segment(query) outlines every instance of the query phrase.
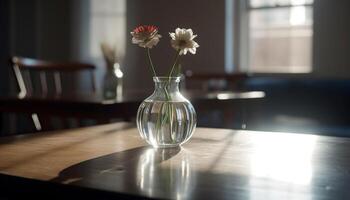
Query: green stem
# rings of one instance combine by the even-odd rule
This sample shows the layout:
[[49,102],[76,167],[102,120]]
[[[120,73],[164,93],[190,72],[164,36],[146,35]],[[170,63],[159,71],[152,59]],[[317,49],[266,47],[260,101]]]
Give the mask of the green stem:
[[147,54],[150,66],[151,66],[152,72],[154,76],[155,78],[156,76],[156,72],[152,61],[150,53],[150,49],[148,47],[147,50]]
[[[171,77],[175,68],[176,65],[179,59],[179,51],[177,51],[175,58],[175,60],[168,77],[168,83],[166,83],[163,89],[165,93],[166,101],[166,102],[161,106],[159,115],[160,115],[162,119],[158,118],[157,121],[157,127],[158,133],[160,130],[162,125],[166,123],[167,121],[169,122],[170,134],[171,134],[170,137],[173,142],[175,142],[174,139],[173,132],[172,134],[174,108],[173,107],[171,104],[171,96],[170,96],[168,91]],[[164,112],[164,116],[162,115],[163,109],[165,109]],[[151,62],[150,56],[149,55],[150,64]],[[165,103],[165,107],[162,106],[164,105]],[[151,66],[153,66],[152,63]],[[160,134],[159,132],[158,135]]]
[[163,125],[163,120],[160,118],[162,118],[162,114],[164,105],[164,103],[162,103],[160,109],[156,124],[157,134],[157,141],[159,141],[159,139],[161,132],[160,134],[161,128],[162,123]]
[[172,67],[170,72],[169,75],[169,80],[170,82],[170,78],[178,61],[179,59],[179,55],[180,57],[179,51],[177,51],[176,54],[175,60]]
[[167,89],[169,86],[171,78],[172,75],[176,65],[179,59],[180,53],[179,55],[179,51],[176,52],[175,60],[172,67],[168,77],[168,81],[164,89],[167,101],[168,101],[168,103],[166,107],[166,115],[164,121],[167,120],[169,120],[170,132],[170,137],[173,143],[174,141],[175,143],[172,131],[173,123],[173,117],[174,111],[172,106],[170,102],[171,100],[171,96],[168,94]]
[[166,88],[170,87],[169,86],[171,77],[177,62],[178,62],[179,57],[180,55],[178,50],[175,57],[175,60],[170,72],[168,78],[168,82],[165,86],[164,90],[165,90],[167,100],[169,101],[171,100],[170,97],[167,92]]

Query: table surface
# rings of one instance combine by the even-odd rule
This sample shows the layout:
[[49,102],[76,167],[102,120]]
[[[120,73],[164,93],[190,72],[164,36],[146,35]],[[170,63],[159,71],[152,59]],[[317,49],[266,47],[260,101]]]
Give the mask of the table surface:
[[55,183],[69,187],[84,189],[94,189],[102,194],[106,193],[142,197],[174,199],[250,199],[254,200],[263,199],[350,199],[350,140],[345,138],[286,133],[204,128],[197,128],[192,138],[180,148],[166,149],[154,149],[149,147],[140,137],[137,130],[132,123],[115,123],[105,125],[69,130],[7,137],[0,139],[0,180],[5,176],[13,176],[43,181],[48,184]]

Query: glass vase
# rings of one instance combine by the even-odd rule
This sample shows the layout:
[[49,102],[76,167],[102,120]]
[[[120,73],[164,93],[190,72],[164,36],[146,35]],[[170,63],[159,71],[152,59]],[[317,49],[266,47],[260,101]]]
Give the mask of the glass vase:
[[105,100],[116,100],[117,98],[122,96],[123,82],[123,72],[121,71],[119,63],[115,63],[114,62],[113,67],[108,67],[105,74],[103,82],[103,96]]
[[196,113],[191,103],[180,93],[179,88],[180,77],[154,77],[153,80],[155,84],[155,89],[152,95],[143,101],[139,107],[136,120],[138,129],[142,138],[148,143],[154,147],[159,148],[176,147],[188,141],[194,132],[196,125]]

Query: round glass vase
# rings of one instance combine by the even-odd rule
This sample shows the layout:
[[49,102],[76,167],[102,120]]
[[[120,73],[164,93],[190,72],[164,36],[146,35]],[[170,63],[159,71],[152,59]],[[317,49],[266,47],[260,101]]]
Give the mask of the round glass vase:
[[139,107],[136,120],[138,129],[142,138],[151,145],[156,148],[161,148],[176,147],[188,141],[194,132],[196,125],[196,113],[191,103],[180,93],[179,89],[180,77],[152,77],[155,84],[155,89],[152,95],[143,101]]

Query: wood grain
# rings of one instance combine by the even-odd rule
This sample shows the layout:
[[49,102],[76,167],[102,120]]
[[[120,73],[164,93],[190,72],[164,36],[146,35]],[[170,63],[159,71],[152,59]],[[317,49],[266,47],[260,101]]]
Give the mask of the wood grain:
[[141,140],[135,127],[128,123],[116,123],[107,125],[63,131],[51,132],[4,138],[0,139],[0,174],[8,175],[88,188],[119,194],[130,194],[142,197],[174,199],[323,199],[348,199],[350,193],[348,189],[350,181],[350,139],[341,138],[299,134],[233,130],[223,129],[197,128],[192,139],[181,148],[169,149],[154,149],[149,147]]

